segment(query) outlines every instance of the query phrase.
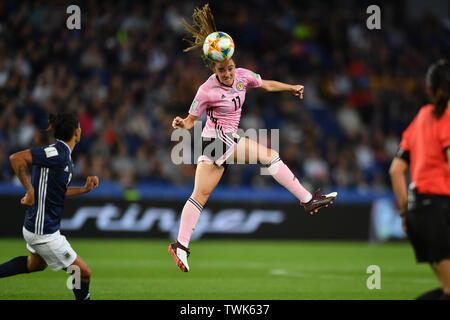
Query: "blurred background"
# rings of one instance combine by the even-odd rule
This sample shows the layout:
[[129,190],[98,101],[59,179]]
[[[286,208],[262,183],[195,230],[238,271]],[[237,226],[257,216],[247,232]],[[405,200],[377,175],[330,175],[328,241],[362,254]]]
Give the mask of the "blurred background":
[[[428,102],[424,87],[426,68],[437,59],[450,57],[450,34],[449,3],[445,1],[338,1],[254,0],[250,1],[209,1],[218,29],[231,35],[237,47],[234,59],[237,65],[259,73],[264,78],[305,86],[304,100],[300,101],[288,93],[267,93],[261,90],[249,90],[243,109],[241,128],[280,129],[280,154],[282,159],[311,191],[317,187],[341,192],[335,207],[346,206],[341,216],[358,211],[367,218],[366,233],[357,237],[373,236],[374,221],[384,221],[378,231],[381,238],[402,237],[389,180],[388,168],[400,142],[401,134],[421,106]],[[20,196],[23,191],[9,164],[8,157],[12,152],[49,143],[54,139],[46,133],[47,113],[65,110],[78,112],[83,135],[72,156],[76,170],[72,182],[83,184],[87,175],[98,175],[102,185],[90,195],[76,200],[77,205],[99,198],[126,202],[118,207],[128,208],[127,202],[136,201],[153,205],[153,200],[166,200],[177,215],[193,186],[195,165],[174,165],[169,156],[174,143],[170,140],[172,119],[177,115],[185,117],[198,88],[211,73],[200,58],[200,51],[187,54],[182,51],[189,44],[182,39],[189,37],[181,22],[183,18],[190,22],[194,7],[204,6],[204,1],[187,1],[156,0],[144,1],[1,1],[0,6],[0,193],[9,198]],[[294,206],[295,200],[270,177],[261,176],[258,166],[234,165],[229,168],[210,201],[246,201],[260,206],[264,201]],[[66,7],[73,3],[81,8],[81,30],[68,30]],[[374,3],[381,8],[381,30],[368,30],[366,8]]]

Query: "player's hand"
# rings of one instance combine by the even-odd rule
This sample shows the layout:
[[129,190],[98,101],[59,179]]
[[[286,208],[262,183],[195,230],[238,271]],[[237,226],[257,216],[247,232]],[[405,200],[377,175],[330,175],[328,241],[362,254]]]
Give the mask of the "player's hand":
[[96,176],[88,176],[86,180],[86,183],[84,187],[87,193],[88,192],[89,192],[94,188],[98,187],[99,183],[99,178]]
[[180,117],[178,116],[174,118],[172,123],[172,127],[175,129],[182,128],[184,128],[184,120]]
[[293,85],[292,87],[292,91],[294,95],[300,97],[298,98],[303,99],[303,96],[304,86],[300,85]]
[[402,230],[406,233],[407,231],[406,220],[405,216],[403,216],[401,217],[402,223]]
[[20,201],[22,205],[29,206],[33,206],[34,204],[34,188],[33,188],[29,190],[28,190],[25,195]]

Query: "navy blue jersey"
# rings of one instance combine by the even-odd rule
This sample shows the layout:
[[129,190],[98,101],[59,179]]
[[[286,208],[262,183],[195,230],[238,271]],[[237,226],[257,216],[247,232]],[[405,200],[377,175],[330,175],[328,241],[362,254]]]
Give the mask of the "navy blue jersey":
[[27,209],[24,226],[29,231],[38,234],[50,234],[60,230],[60,223],[67,187],[72,177],[73,171],[73,163],[71,157],[71,152],[69,146],[62,141],[57,140],[57,142],[46,147],[31,149],[32,163],[31,181],[35,192],[35,204]]

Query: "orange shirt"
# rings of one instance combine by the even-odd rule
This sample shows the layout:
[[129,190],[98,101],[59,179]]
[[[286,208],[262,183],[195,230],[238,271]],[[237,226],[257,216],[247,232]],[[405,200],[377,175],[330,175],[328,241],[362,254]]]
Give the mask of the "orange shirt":
[[419,112],[409,126],[403,133],[400,147],[404,150],[409,152],[410,158],[410,169],[411,179],[415,184],[419,193],[423,194],[450,195],[450,167],[447,160],[445,149],[450,146],[450,111],[448,107],[440,119],[436,119],[432,113],[434,106],[430,104],[422,107]]

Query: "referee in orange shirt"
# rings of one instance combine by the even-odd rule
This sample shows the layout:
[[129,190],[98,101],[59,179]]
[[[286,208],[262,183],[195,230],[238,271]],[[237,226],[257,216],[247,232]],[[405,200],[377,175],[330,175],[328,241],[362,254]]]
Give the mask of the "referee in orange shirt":
[[[446,60],[440,60],[429,67],[426,77],[426,89],[432,103],[422,107],[412,122],[403,133],[399,151],[392,163],[390,169],[390,175],[394,193],[398,201],[403,229],[407,234],[415,252],[417,262],[429,262],[442,287],[423,294],[416,299],[450,299],[450,63]],[[411,182],[408,189],[405,174],[409,165]]]

